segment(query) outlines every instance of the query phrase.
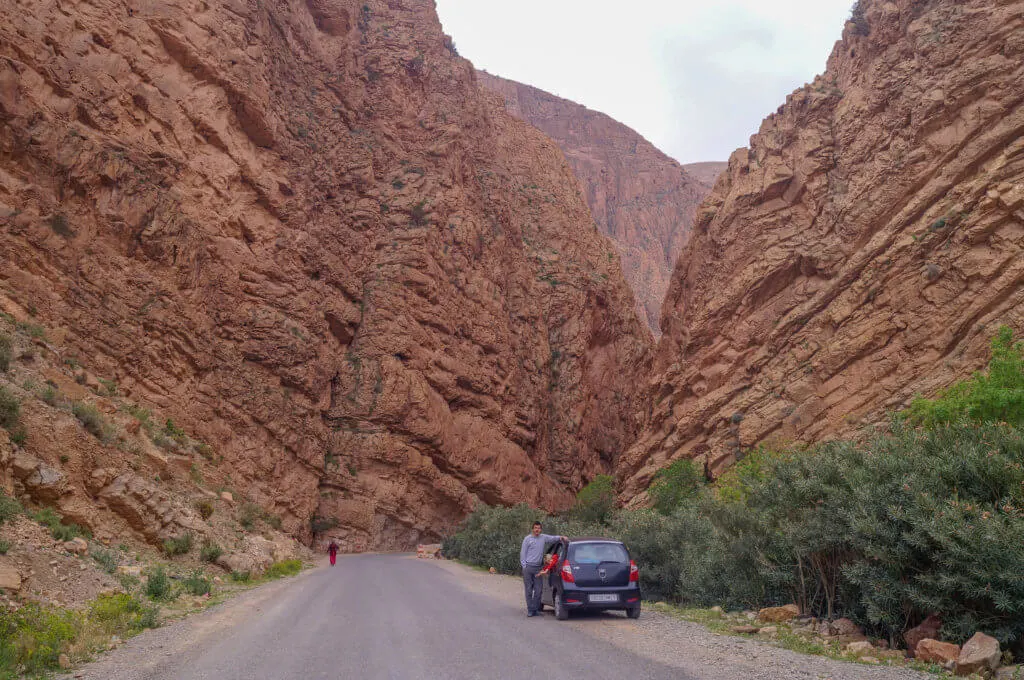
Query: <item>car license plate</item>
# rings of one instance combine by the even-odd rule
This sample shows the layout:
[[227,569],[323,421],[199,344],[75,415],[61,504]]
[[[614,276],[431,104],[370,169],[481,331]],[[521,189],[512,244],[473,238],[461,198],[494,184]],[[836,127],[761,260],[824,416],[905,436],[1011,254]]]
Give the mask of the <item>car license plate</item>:
[[588,597],[590,602],[617,602],[619,598],[617,594],[592,594]]

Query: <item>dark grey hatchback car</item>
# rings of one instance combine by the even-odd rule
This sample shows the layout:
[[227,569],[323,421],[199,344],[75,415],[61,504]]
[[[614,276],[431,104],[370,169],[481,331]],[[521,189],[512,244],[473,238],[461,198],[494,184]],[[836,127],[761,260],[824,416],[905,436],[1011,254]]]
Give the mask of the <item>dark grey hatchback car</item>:
[[567,619],[571,611],[625,610],[630,619],[639,617],[641,609],[641,593],[639,583],[639,570],[625,546],[617,540],[595,537],[581,537],[554,544],[547,549],[546,560],[557,559],[543,581],[542,603],[551,606],[559,620]]

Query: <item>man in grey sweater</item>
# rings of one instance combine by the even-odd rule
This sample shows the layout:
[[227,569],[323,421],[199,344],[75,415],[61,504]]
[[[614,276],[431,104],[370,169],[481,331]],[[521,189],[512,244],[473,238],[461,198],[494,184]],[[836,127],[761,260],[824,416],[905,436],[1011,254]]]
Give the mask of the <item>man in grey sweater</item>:
[[560,540],[564,541],[569,540],[564,536],[554,536],[541,533],[542,527],[540,522],[534,522],[531,533],[523,539],[520,555],[520,560],[523,576],[528,617],[536,616],[539,612],[541,605],[542,583],[537,573],[542,569],[544,552],[547,546]]

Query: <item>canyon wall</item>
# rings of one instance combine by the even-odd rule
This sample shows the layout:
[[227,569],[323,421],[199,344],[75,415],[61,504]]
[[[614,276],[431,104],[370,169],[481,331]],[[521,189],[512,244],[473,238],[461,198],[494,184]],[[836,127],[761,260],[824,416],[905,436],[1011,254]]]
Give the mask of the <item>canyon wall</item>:
[[653,401],[650,424],[622,462],[623,498],[637,498],[660,467],[681,456],[703,461],[712,476],[758,443],[814,442],[883,420],[918,393],[931,394],[985,365],[990,341],[1001,323],[1024,329],[1024,2],[1008,0],[860,0],[821,77],[793,93],[752,138],[750,148],[737,151],[698,214],[693,236],[680,256],[662,311],[662,331],[650,383]]
[[660,151],[632,129],[605,115],[533,87],[478,71],[480,84],[501,96],[509,113],[541,130],[559,144],[579,181],[580,188],[601,231],[615,243],[622,258],[624,272],[637,298],[639,312],[655,335],[659,335],[660,310],[678,254],[690,233],[696,209],[714,183],[714,176],[725,167],[722,163],[694,164],[700,179]]
[[473,68],[443,35],[431,0],[152,0],[1,0],[0,13],[0,307],[15,318],[39,324],[88,370],[115,381],[121,396],[158,409],[191,437],[208,445],[235,492],[280,515],[286,530],[309,539],[311,523],[349,547],[402,547],[438,536],[480,501],[564,507],[583,483],[609,468],[638,433],[645,410],[637,376],[647,371],[651,335],[638,318],[614,248],[596,229],[561,150],[540,132],[506,114],[497,98],[480,91]]

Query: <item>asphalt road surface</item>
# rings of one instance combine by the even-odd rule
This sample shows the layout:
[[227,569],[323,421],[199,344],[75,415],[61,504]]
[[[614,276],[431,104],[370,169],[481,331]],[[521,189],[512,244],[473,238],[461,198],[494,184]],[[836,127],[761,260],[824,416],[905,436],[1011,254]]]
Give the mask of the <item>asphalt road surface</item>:
[[336,567],[321,567],[290,582],[274,583],[264,595],[248,593],[224,605],[226,611],[205,621],[175,623],[184,630],[178,637],[161,640],[159,628],[149,641],[137,638],[104,659],[75,673],[73,677],[136,680],[247,680],[298,679],[419,680],[580,678],[589,680],[629,678],[691,680],[685,672],[630,653],[555,619],[549,609],[540,617],[526,618],[524,606],[473,592],[463,586],[457,573],[402,555],[341,556]]

